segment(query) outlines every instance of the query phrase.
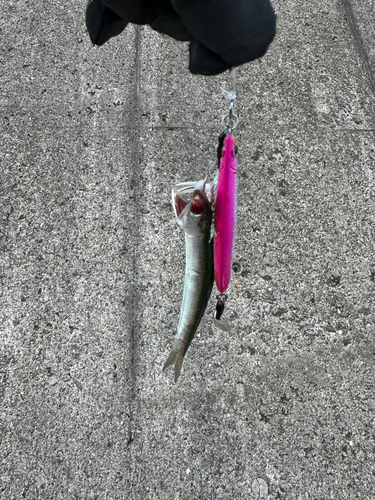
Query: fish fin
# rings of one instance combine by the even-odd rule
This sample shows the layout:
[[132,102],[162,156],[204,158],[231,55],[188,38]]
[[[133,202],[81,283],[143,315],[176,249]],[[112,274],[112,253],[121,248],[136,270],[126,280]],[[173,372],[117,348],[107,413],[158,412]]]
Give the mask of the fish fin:
[[177,382],[181,372],[182,362],[183,364],[184,355],[180,354],[178,354],[176,358],[175,367],[175,383]]
[[174,364],[177,354],[177,352],[173,350],[172,350],[163,367],[163,371],[164,371],[170,366],[173,364]]
[[170,366],[174,364],[175,368],[175,382],[177,382],[181,372],[182,362],[183,364],[184,355],[180,354],[176,351],[172,349],[172,350],[164,365],[163,370],[164,371]]

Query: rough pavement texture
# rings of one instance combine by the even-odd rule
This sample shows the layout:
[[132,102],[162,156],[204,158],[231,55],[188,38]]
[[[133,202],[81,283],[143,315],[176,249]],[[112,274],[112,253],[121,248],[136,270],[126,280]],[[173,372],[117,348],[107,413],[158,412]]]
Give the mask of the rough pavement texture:
[[180,382],[174,385],[172,372],[161,372],[176,332],[184,278],[184,238],[174,221],[169,193],[174,182],[199,179],[215,170],[216,141],[227,104],[218,87],[231,88],[230,74],[209,78],[189,75],[187,46],[143,28],[132,27],[100,49],[91,46],[84,24],[85,2],[8,1],[3,2],[0,15],[1,190],[0,427],[0,500],[39,499],[289,499],[374,499],[375,469],[374,393],[375,267],[374,245],[375,225],[375,12],[373,0],[340,0],[329,4],[323,0],[274,2],[278,15],[278,35],[265,58],[238,70],[239,199],[235,263],[227,314],[234,327],[227,335],[212,327],[214,296],[186,358]]

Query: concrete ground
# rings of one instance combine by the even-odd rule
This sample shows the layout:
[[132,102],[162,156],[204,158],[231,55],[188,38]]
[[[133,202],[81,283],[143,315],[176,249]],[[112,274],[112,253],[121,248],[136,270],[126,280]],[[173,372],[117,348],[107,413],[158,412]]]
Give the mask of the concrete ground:
[[239,68],[237,86],[240,123],[236,131],[239,148],[239,189],[235,263],[227,310],[233,328],[230,333],[220,332],[211,324],[216,292],[187,355],[179,382],[174,385],[172,372],[161,373],[177,328],[184,278],[184,239],[174,220],[170,198],[172,184],[214,175],[217,136],[228,105],[219,87],[231,88],[231,74],[202,78],[188,73],[188,47],[143,27],[128,26],[124,33],[101,48],[91,46],[84,24],[85,2],[10,1],[2,2],[0,17],[1,184],[0,213],[1,342],[0,349],[0,499],[102,500],[289,499],[375,499],[375,374],[375,252],[375,0],[273,1],[278,15],[278,35],[264,59]]

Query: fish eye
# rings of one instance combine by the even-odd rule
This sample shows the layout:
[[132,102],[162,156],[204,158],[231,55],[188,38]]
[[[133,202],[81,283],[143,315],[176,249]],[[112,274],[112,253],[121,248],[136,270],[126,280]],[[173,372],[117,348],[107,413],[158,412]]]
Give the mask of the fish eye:
[[194,198],[191,202],[191,212],[195,214],[195,215],[199,215],[203,213],[205,206],[205,205],[202,199],[198,198]]

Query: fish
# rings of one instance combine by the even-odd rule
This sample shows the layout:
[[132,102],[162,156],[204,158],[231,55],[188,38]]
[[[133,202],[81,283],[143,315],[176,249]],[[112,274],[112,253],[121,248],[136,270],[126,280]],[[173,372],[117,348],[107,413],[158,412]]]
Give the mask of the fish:
[[236,217],[236,199],[237,177],[237,161],[235,155],[235,139],[232,135],[227,135],[224,140],[224,144],[219,167],[219,172],[214,203],[215,207],[214,228],[214,257],[215,279],[216,285],[220,293],[224,293],[227,289],[229,285],[231,277],[232,260],[234,244]]
[[210,297],[214,280],[213,240],[211,236],[212,211],[211,200],[211,186],[205,179],[194,183],[190,182],[177,184],[172,190],[172,200],[178,224],[185,233],[185,244],[186,258],[184,287],[178,328],[172,349],[163,368],[164,372],[169,366],[174,365],[175,383],[179,378],[184,357],[200,323]]

